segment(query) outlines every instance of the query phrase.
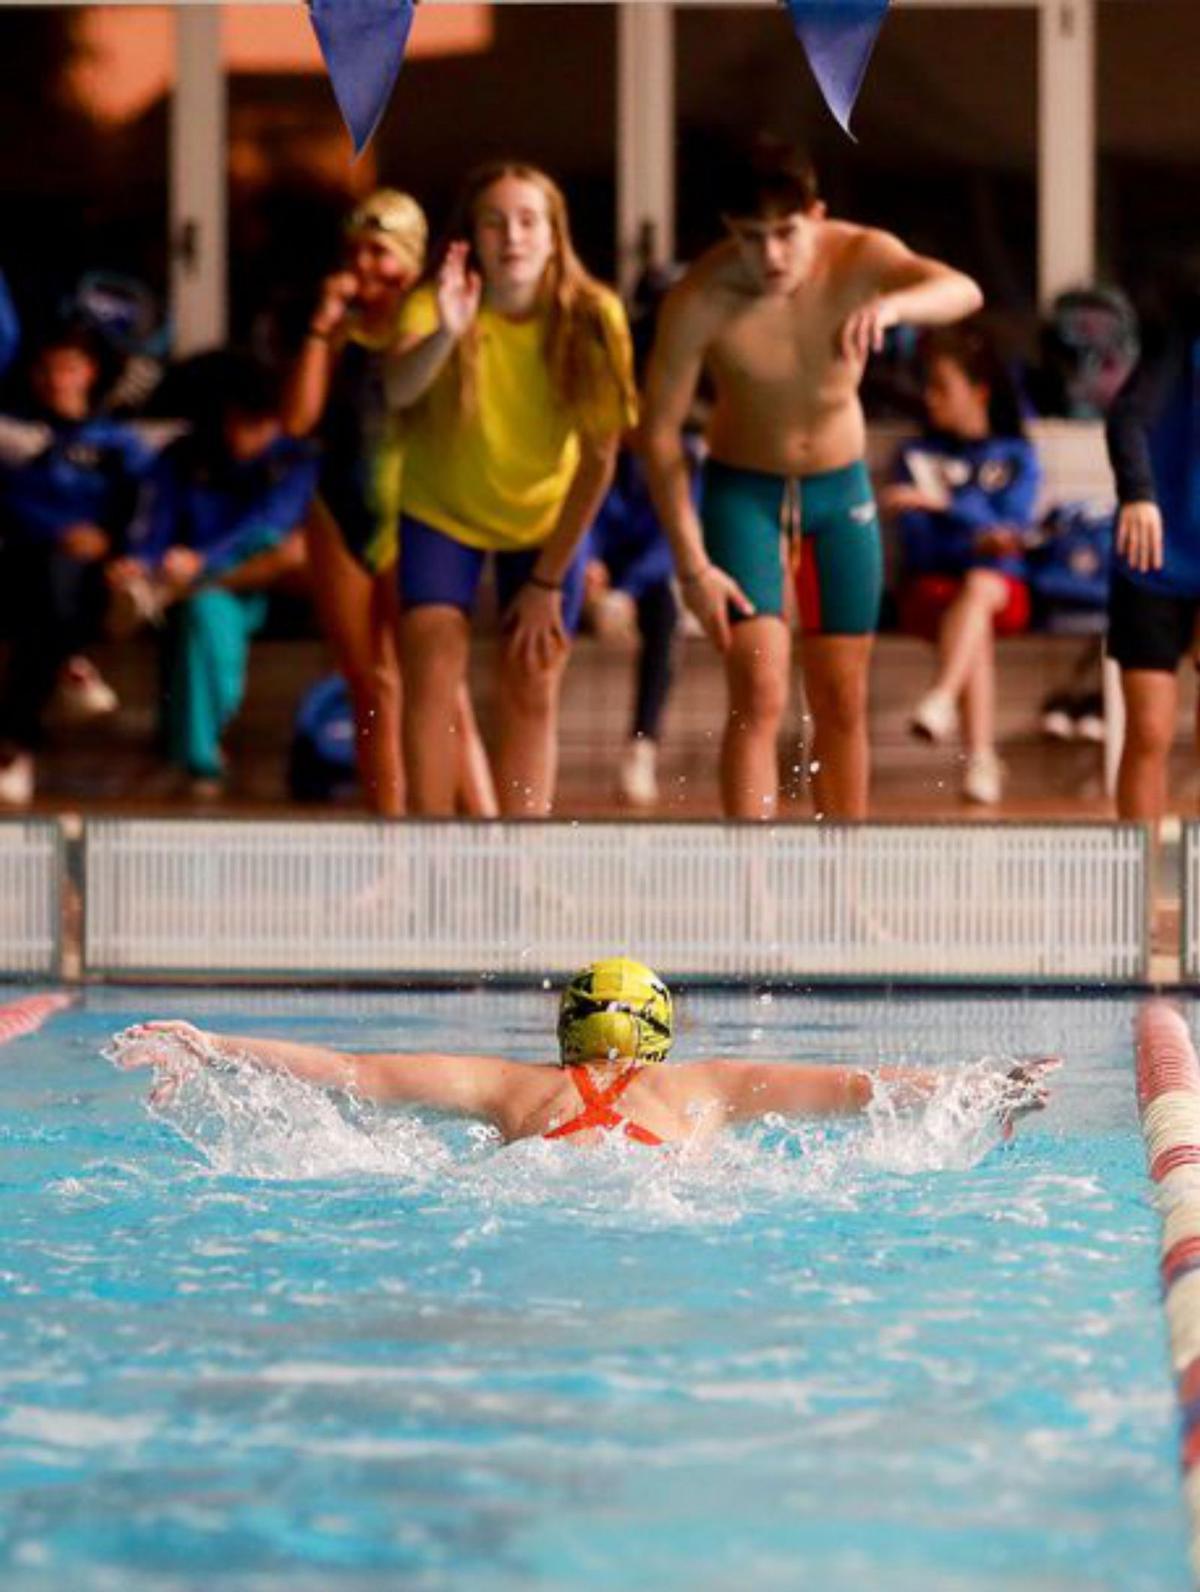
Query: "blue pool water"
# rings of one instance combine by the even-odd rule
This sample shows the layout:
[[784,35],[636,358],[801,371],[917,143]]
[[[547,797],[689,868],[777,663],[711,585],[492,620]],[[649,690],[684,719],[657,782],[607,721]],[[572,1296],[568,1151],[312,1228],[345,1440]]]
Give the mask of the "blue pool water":
[[[180,1589],[680,1588],[900,1592],[1154,1592],[1188,1586],[1165,1337],[1155,1275],[1158,1220],[1147,1193],[1131,1088],[1130,1001],[993,998],[863,1000],[686,996],[679,1053],[944,1063],[949,1088],[922,1117],[825,1128],[767,1125],[699,1158],[615,1146],[595,1152],[541,1143],[499,1148],[476,1128],[340,1106],[298,1084],[246,1074],[195,1076],[155,1116],[146,1109],[147,1076],[116,1071],[100,1054],[110,1032],[150,1015],[177,1015],[225,1031],[276,1033],[369,1048],[497,1049],[517,1057],[544,1057],[554,1011],[550,994],[353,996],[97,991],[35,1035],[0,1048],[0,1584],[5,1590]],[[1067,1055],[1050,1108],[1001,1147],[991,1124],[960,1109],[952,1081],[975,1059],[1049,1050]]]

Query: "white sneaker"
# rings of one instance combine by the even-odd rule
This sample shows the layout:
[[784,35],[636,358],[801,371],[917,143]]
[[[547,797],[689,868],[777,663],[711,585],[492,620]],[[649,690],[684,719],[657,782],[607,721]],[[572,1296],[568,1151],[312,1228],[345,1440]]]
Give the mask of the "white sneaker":
[[77,656],[67,660],[59,674],[51,707],[53,713],[62,723],[77,724],[115,712],[120,703],[116,693],[88,658]]
[[31,753],[19,752],[8,762],[0,766],[0,806],[25,806],[31,802],[34,794],[34,763]]
[[1106,733],[1103,700],[1097,693],[1078,700],[1076,704],[1076,716],[1074,722],[1075,734],[1081,741],[1101,745],[1105,743]]
[[618,797],[629,806],[643,808],[655,807],[659,801],[659,790],[656,765],[657,747],[655,742],[645,737],[637,737],[628,744],[620,764],[617,779]]
[[1001,801],[1003,792],[1003,766],[994,752],[989,751],[972,754],[967,760],[963,775],[962,794],[967,801],[983,805],[996,805]]
[[957,730],[958,716],[955,703],[950,697],[936,690],[931,690],[917,703],[909,722],[910,731],[918,737],[936,743],[942,743],[950,740]]

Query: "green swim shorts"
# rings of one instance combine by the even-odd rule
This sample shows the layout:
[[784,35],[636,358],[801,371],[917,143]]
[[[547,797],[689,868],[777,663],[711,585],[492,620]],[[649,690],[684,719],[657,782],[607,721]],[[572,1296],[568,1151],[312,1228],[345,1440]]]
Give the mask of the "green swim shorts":
[[[806,634],[869,635],[877,628],[883,584],[883,559],[879,521],[868,471],[862,461],[840,469],[798,478],[734,467],[709,459],[704,465],[701,508],[706,551],[713,562],[736,580],[755,607],[756,615],[784,616],[785,576],[793,580],[801,630]],[[747,616],[730,611],[735,622]]]

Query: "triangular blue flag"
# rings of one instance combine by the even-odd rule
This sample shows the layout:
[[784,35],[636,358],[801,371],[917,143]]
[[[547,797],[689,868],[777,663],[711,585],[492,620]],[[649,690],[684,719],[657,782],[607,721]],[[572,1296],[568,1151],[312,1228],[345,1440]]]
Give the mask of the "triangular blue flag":
[[811,67],[830,110],[845,132],[851,136],[849,122],[881,26],[889,6],[889,0],[785,0],[796,33],[804,47]]
[[385,110],[401,66],[413,18],[414,0],[310,0],[311,18],[340,111],[350,132],[356,157],[367,146]]

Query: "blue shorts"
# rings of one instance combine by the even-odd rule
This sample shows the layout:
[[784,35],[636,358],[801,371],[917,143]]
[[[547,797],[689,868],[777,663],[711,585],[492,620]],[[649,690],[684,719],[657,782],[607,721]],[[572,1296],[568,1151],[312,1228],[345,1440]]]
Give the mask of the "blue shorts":
[[[503,615],[534,568],[540,549],[492,553],[465,544],[419,520],[406,515],[400,521],[399,591],[402,610],[434,605],[455,607],[470,614],[488,556],[494,557],[499,607]],[[575,635],[582,613],[587,546],[585,539],[563,578],[563,621],[568,634]]]

